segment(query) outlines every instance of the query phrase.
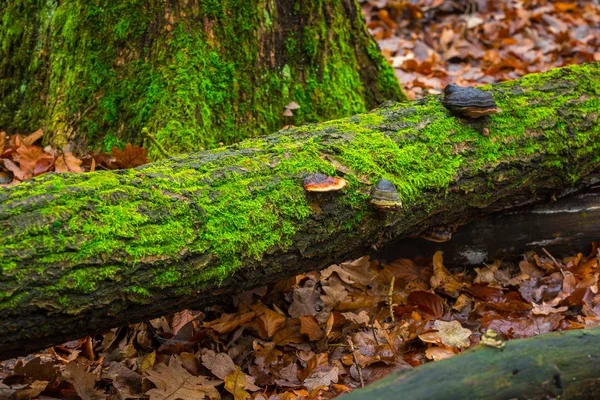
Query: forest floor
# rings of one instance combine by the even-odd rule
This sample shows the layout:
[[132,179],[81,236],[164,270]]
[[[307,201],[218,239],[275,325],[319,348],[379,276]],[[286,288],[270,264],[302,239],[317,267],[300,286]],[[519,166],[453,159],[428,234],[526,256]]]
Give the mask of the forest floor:
[[[389,372],[451,357],[479,344],[489,330],[496,332],[501,341],[532,336],[555,330],[596,326],[600,321],[600,295],[598,289],[600,254],[597,243],[593,243],[591,253],[556,258],[549,254],[526,254],[518,264],[494,261],[471,270],[449,271],[444,265],[442,252],[433,253],[430,259],[382,261],[363,258],[311,272],[243,293],[229,302],[199,310],[187,310],[59,345],[38,353],[0,363],[0,399],[194,399],[205,398],[264,399],[331,398],[385,376]],[[410,99],[439,92],[450,82],[466,85],[488,84],[565,65],[600,60],[600,7],[595,1],[463,1],[421,0],[413,3],[390,0],[361,1],[369,29],[394,67]],[[6,171],[0,172],[0,184],[28,178],[50,170],[74,172],[133,167],[146,162],[145,150],[131,146],[108,154],[97,154],[81,159],[67,153],[57,155],[54,150],[33,145],[42,135],[41,131],[27,136],[0,137],[0,150]]]

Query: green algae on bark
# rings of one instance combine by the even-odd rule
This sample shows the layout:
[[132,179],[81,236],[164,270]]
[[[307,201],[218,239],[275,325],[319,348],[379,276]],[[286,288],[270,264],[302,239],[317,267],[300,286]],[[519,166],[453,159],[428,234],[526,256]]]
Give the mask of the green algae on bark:
[[[118,324],[209,301],[213,293],[231,293],[281,277],[367,253],[368,248],[442,224],[465,221],[482,213],[513,207],[567,192],[600,166],[600,126],[597,119],[600,106],[600,64],[559,69],[486,88],[492,92],[502,112],[476,123],[455,118],[445,110],[437,96],[410,103],[395,103],[371,112],[339,120],[302,126],[208,151],[176,156],[132,170],[83,174],[50,174],[0,190],[0,319],[12,328],[0,333],[0,343],[16,352],[26,340],[69,336],[71,325],[46,333],[33,329],[36,319],[27,317],[24,308],[38,314],[50,313],[58,320],[63,317],[87,332],[104,323]],[[368,204],[371,187],[383,177],[397,186],[403,208],[383,215]],[[349,183],[342,191],[330,193],[305,193],[302,178],[313,172],[343,176]],[[489,138],[480,134],[481,124],[490,130]],[[13,341],[16,331],[28,332]]]
[[[384,101],[404,99],[394,74],[367,31],[356,0],[321,1],[261,0],[248,1],[230,0],[205,1],[191,0],[176,2],[157,1],[71,0],[58,3],[39,0],[14,0],[0,12],[0,128],[16,131],[28,131],[42,127],[50,134],[54,143],[60,146],[74,137],[91,145],[101,144],[108,149],[117,144],[142,141],[141,131],[145,126],[171,154],[211,148],[274,131],[289,123],[282,115],[285,105],[293,100],[302,105],[290,122],[298,124],[348,116],[374,108]],[[147,142],[151,157],[161,157],[159,150]]]

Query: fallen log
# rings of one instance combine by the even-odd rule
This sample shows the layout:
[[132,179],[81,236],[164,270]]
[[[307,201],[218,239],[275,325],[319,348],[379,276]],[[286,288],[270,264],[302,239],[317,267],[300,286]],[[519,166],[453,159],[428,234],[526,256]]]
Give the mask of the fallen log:
[[391,243],[372,256],[382,260],[429,258],[440,249],[444,254],[444,264],[448,267],[462,268],[466,265],[479,266],[484,262],[491,262],[495,260],[516,261],[522,258],[522,254],[532,251],[541,254],[547,252],[556,257],[571,256],[578,253],[590,254],[593,242],[600,241],[600,187],[592,191],[573,195],[548,203],[522,208],[512,211],[483,216],[462,226],[450,227],[451,233],[447,241],[439,242],[433,241],[425,235],[412,238],[404,238]]
[[[380,246],[442,224],[463,223],[489,213],[560,197],[596,182],[600,156],[600,125],[598,121],[600,64],[558,69],[489,88],[503,112],[475,121],[459,119],[443,108],[437,96],[415,102],[391,104],[369,113],[320,124],[302,126],[216,150],[174,157],[133,170],[79,174],[51,174],[11,187],[0,188],[0,357],[10,357],[89,333],[157,316],[174,310],[218,301],[242,290],[297,273],[366,254],[374,245]],[[384,213],[369,205],[371,188],[383,177],[397,186],[404,207]],[[341,192],[306,193],[301,185],[305,176],[313,172],[342,176],[349,182]]]
[[451,400],[472,399],[499,399],[596,399],[600,397],[600,327],[588,330],[575,330],[551,333],[520,340],[508,341],[503,349],[487,347],[479,347],[445,360],[420,366],[413,369],[394,372],[386,377],[365,387],[340,397],[344,400],[363,399],[375,400],[408,399],[414,400],[427,399]]

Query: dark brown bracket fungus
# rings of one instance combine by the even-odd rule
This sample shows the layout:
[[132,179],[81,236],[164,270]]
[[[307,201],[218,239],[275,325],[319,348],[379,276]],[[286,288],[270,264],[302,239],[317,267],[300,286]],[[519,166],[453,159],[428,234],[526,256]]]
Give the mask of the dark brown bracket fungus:
[[314,173],[305,177],[303,185],[304,189],[309,192],[329,192],[341,190],[343,188],[347,185],[347,181],[342,178],[329,176],[319,173]]
[[372,190],[370,203],[379,209],[384,211],[397,209],[401,207],[402,205],[398,192],[396,188],[393,183],[385,179],[381,179]]
[[460,117],[474,119],[499,112],[500,110],[497,106],[494,99],[491,94],[479,89],[471,87],[461,87],[454,84],[450,84],[445,87],[442,103],[452,114]]

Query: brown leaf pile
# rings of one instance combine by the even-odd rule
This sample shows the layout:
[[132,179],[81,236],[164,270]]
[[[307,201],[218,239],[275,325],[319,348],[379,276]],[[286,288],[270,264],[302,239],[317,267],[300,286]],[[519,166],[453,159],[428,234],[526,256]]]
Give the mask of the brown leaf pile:
[[384,54],[396,69],[396,73],[411,100],[427,93],[436,93],[451,81],[460,85],[482,84],[514,79],[530,73],[541,72],[560,66],[596,61],[600,61],[600,37],[597,32],[600,21],[600,4],[588,0],[568,1],[532,0],[499,1],[489,0],[470,0],[466,1],[436,0],[401,1],[397,0],[365,0],[362,6],[370,31],[378,42]]
[[147,163],[146,150],[140,147],[127,144],[123,150],[115,147],[111,150],[111,154],[97,153],[86,155],[80,158],[68,150],[60,151],[49,146],[43,148],[34,144],[42,138],[44,132],[40,129],[28,135],[15,134],[11,136],[0,130],[0,186],[17,183],[48,172],[65,173],[69,172],[74,173],[93,171],[97,168],[108,169],[118,169],[133,168]]
[[600,296],[598,286],[600,253],[595,242],[592,255],[586,257],[581,254],[561,260],[529,253],[518,265],[495,263],[477,268],[472,273],[450,272],[444,265],[441,252],[437,252],[429,263],[420,266],[407,258],[389,262],[370,261],[366,256],[356,261],[332,266],[322,271],[304,274],[241,294],[228,305],[210,307],[200,311],[185,310],[176,314],[54,347],[43,353],[0,364],[0,393],[24,398],[42,395],[53,398],[114,399],[147,398],[154,400],[172,399],[218,399],[227,394],[235,399],[277,399],[330,398],[381,378],[393,370],[410,368],[431,360],[445,359],[478,344],[484,332],[493,328],[504,340],[526,337],[557,330],[596,326],[600,321]]

